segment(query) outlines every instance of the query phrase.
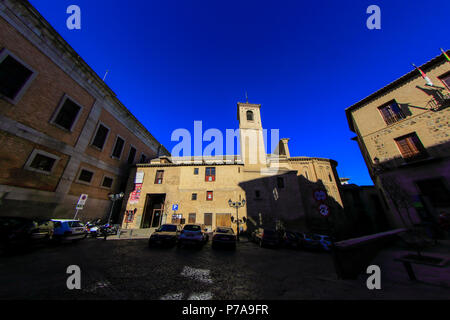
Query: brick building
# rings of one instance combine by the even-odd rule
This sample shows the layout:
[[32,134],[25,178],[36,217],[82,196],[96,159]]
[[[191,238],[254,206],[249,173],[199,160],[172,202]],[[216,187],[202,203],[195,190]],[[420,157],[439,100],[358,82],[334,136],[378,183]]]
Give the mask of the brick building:
[[[274,227],[277,221],[282,221],[288,226],[300,229],[327,232],[325,221],[318,210],[321,203],[314,199],[314,191],[323,190],[329,197],[322,202],[330,208],[333,222],[339,225],[342,214],[342,202],[339,188],[340,184],[336,169],[337,162],[329,159],[305,157],[291,157],[288,145],[289,139],[281,139],[273,154],[266,154],[263,138],[263,130],[260,111],[262,105],[247,103],[238,103],[237,108],[239,125],[240,155],[234,155],[203,157],[161,157],[146,164],[137,164],[128,184],[126,196],[127,201],[126,210],[122,226],[131,229],[136,229],[156,227],[163,223],[201,223],[210,231],[219,226],[231,226],[236,229],[237,210],[229,206],[228,200],[237,201],[246,200],[245,206],[239,209],[239,218],[247,217],[250,221],[242,224],[244,229],[261,225]],[[177,205],[177,211],[172,210],[173,205]],[[261,155],[257,158],[253,157],[257,154]]]
[[434,85],[427,85],[418,70],[413,70],[352,106],[346,109],[346,113],[350,129],[358,135],[354,138],[358,143],[373,181],[384,201],[386,207],[390,209],[389,221],[391,226],[409,226],[420,223],[436,221],[440,213],[450,211],[450,108],[450,63],[443,54],[420,66]]
[[114,93],[51,26],[28,1],[8,1],[0,1],[0,215],[9,215],[60,217],[73,217],[76,203],[81,194],[88,194],[89,198],[81,215],[82,219],[105,217],[112,206],[107,194],[124,190],[131,166],[138,162],[143,163],[160,155],[169,155],[167,151],[116,97]]

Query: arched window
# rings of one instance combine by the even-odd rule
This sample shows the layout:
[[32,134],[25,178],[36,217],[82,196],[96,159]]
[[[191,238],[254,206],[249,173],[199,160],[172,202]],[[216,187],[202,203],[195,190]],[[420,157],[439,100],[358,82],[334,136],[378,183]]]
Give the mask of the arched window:
[[247,121],[252,121],[254,120],[254,116],[252,111],[248,110],[247,113]]

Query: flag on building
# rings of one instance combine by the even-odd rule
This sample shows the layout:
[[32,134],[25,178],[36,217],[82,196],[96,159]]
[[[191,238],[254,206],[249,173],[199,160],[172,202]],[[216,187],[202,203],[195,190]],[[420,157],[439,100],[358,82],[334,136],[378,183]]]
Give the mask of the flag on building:
[[419,68],[414,64],[412,64],[420,73],[423,78],[426,82],[428,86],[433,86],[433,84],[429,77]]
[[440,50],[441,50],[443,54],[446,58],[448,62],[450,62],[450,58],[445,51],[441,48]]

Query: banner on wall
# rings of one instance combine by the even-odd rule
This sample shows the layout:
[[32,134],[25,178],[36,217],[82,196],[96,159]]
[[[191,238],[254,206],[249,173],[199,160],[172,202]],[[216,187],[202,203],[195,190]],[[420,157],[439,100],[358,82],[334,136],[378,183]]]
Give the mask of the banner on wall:
[[136,183],[133,191],[130,195],[129,203],[131,204],[135,204],[139,202],[141,194],[142,186],[144,184],[140,183]]

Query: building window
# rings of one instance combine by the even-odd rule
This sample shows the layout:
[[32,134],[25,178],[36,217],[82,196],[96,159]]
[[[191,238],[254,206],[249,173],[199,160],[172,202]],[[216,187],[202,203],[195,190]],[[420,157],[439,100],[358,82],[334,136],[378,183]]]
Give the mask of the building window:
[[389,102],[389,103],[378,108],[386,124],[391,124],[396,122],[406,117],[403,112],[395,101],[394,101]]
[[247,121],[254,121],[254,115],[252,111],[248,110],[246,114],[247,116]]
[[25,165],[25,169],[32,171],[35,171],[41,173],[50,174],[54,168],[56,164],[59,159],[59,157],[41,150],[34,150],[31,154],[26,164]]
[[125,142],[120,136],[117,136],[115,145],[113,149],[112,157],[119,159],[120,159]]
[[37,73],[19,59],[13,55],[8,50],[4,50],[0,55],[0,96],[4,97],[13,104],[17,103],[31,83],[34,78],[36,77]]
[[277,177],[277,187],[280,189],[284,188],[284,181],[283,177]]
[[329,180],[331,183],[333,181],[332,178],[331,174],[328,174]]
[[212,213],[205,213],[204,216],[204,225],[207,226],[212,226]]
[[205,181],[212,182],[210,181],[215,181],[216,175],[216,168],[214,167],[207,167],[205,171]]
[[258,200],[259,199],[261,195],[260,196],[260,191],[259,190],[255,190],[255,196]]
[[142,156],[141,154],[140,163],[146,163],[147,159],[145,154],[143,152]]
[[421,142],[415,132],[407,135],[397,138],[395,140],[402,156],[406,161],[412,161],[422,159],[426,157],[427,155],[426,151]]
[[449,91],[450,89],[450,72],[449,72],[445,74],[439,77],[439,78],[447,88]]
[[102,187],[109,188],[111,188],[113,183],[113,178],[109,177],[104,176],[106,177],[103,178]]
[[156,184],[162,184],[163,180],[164,170],[159,170],[156,172],[155,183]]
[[74,125],[76,121],[81,113],[81,106],[80,106],[67,96],[65,95],[62,100],[56,111],[54,116],[51,121],[54,124],[60,127],[69,131],[72,131]]
[[206,200],[208,201],[212,201],[213,199],[213,191],[207,191],[207,195]]
[[135,148],[132,146],[131,145],[128,158],[127,163],[131,165],[132,164],[133,164],[135,159],[136,153],[136,148]]
[[109,128],[102,124],[99,124],[97,128],[96,133],[93,140],[91,144],[92,145],[102,150],[103,148],[109,133]]
[[94,173],[91,171],[84,169],[83,168],[80,172],[78,179],[79,182],[90,183],[91,183]]
[[192,198],[190,199],[194,200],[197,200],[197,193],[192,193]]
[[190,213],[188,219],[188,223],[193,224],[196,222],[196,213]]
[[449,190],[442,179],[438,178],[434,178],[436,179],[431,179],[416,181],[416,184],[419,190],[421,195],[426,196],[432,204],[434,206],[450,206],[450,194]]
[[194,175],[198,175],[199,173],[199,168],[194,168]]

